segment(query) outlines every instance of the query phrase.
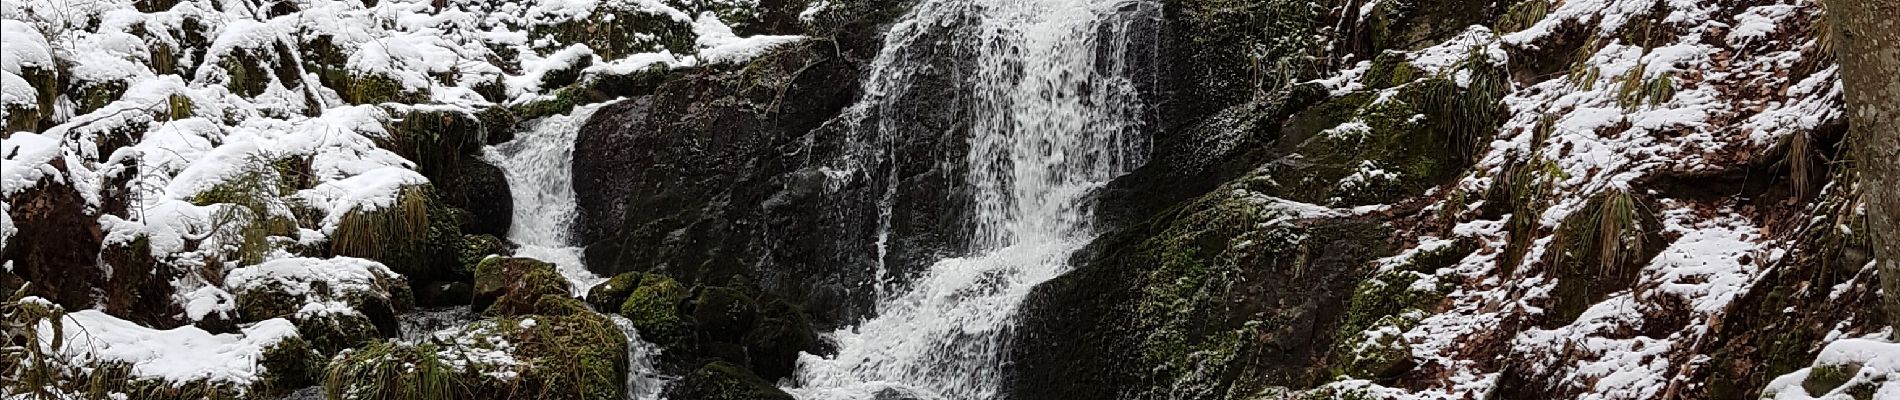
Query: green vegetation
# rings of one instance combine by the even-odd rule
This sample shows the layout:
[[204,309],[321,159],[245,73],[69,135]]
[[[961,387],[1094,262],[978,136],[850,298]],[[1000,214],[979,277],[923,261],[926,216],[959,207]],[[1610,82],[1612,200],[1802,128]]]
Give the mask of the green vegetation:
[[427,230],[431,221],[430,205],[435,201],[433,189],[426,185],[404,187],[395,203],[387,207],[376,209],[355,208],[350,210],[342,217],[330,239],[332,253],[339,256],[367,258],[383,262],[403,275],[416,275],[426,261]]
[[461,371],[442,358],[440,346],[429,343],[413,345],[376,341],[368,345],[339,354],[326,368],[323,384],[328,400],[453,400],[470,398],[473,393]]
[[1547,259],[1558,280],[1545,326],[1559,326],[1570,323],[1592,304],[1617,291],[1625,289],[1635,278],[1640,269],[1660,248],[1660,224],[1648,208],[1629,193],[1614,188],[1599,193],[1562,222],[1551,243]]

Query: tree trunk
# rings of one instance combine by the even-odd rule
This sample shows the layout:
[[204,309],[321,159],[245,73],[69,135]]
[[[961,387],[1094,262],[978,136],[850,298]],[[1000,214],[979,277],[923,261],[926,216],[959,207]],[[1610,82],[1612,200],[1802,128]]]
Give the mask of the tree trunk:
[[1900,229],[1900,181],[1900,0],[1827,0],[1827,15],[1839,61],[1850,127],[1850,140],[1854,148],[1860,186],[1869,218],[1869,227],[1883,292],[1882,300],[1889,324],[1900,324]]

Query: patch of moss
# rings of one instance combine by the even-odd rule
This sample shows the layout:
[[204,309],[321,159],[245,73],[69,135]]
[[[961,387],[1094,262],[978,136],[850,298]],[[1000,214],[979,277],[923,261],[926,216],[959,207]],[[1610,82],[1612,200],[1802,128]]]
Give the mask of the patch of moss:
[[378,329],[365,315],[354,312],[334,312],[326,313],[293,314],[291,320],[298,328],[299,332],[309,340],[310,347],[324,355],[335,355],[346,349],[358,347],[371,342],[380,336]]
[[168,97],[168,110],[167,115],[170,120],[175,121],[190,118],[194,115],[194,104],[190,98],[179,94],[174,94]]
[[1452,288],[1442,283],[1431,290],[1418,290],[1414,287],[1419,280],[1429,278],[1433,272],[1450,266],[1476,250],[1476,243],[1469,240],[1461,240],[1453,244],[1417,254],[1404,263],[1376,273],[1360,283],[1349,300],[1344,318],[1337,329],[1337,338],[1332,355],[1333,360],[1351,360],[1357,341],[1365,332],[1376,328],[1377,322],[1413,311],[1430,311]]
[[264,70],[266,63],[251,49],[234,49],[218,62],[218,66],[225,71],[227,78],[225,85],[232,93],[247,97],[254,97],[260,95],[267,89],[271,79],[269,71]]
[[318,375],[323,367],[321,354],[308,342],[303,337],[286,337],[275,344],[263,349],[262,356],[257,362],[264,372],[253,386],[251,391],[268,396],[278,395],[316,383]]
[[395,103],[416,104],[425,103],[429,100],[428,93],[421,91],[409,90],[399,81],[395,78],[375,73],[349,72],[347,78],[342,78],[342,88],[338,91],[345,101],[355,104],[372,104]]
[[485,143],[487,131],[482,120],[474,113],[458,109],[434,108],[414,108],[397,106],[390,110],[392,117],[385,125],[386,136],[377,139],[378,144],[416,163],[416,170],[433,181],[442,181],[453,176],[459,166],[464,160],[475,157]]
[[464,235],[458,248],[457,263],[461,274],[473,276],[481,262],[491,256],[499,256],[504,255],[508,252],[506,243],[492,235]]
[[124,94],[128,86],[125,81],[107,81],[103,82],[91,82],[81,83],[76,86],[72,93],[77,95],[75,103],[75,115],[85,114],[100,109],[117,100]]
[[1367,329],[1345,337],[1335,343],[1335,359],[1329,366],[1330,374],[1336,377],[1351,377],[1360,379],[1381,380],[1392,378],[1410,368],[1412,364],[1410,344],[1402,337],[1404,332],[1417,325],[1418,314],[1387,315],[1372,323]]
[[1818,396],[1829,393],[1853,380],[1862,368],[1860,364],[1852,363],[1838,364],[1817,365],[1811,368],[1807,377],[1801,384],[1804,390],[1811,395]]

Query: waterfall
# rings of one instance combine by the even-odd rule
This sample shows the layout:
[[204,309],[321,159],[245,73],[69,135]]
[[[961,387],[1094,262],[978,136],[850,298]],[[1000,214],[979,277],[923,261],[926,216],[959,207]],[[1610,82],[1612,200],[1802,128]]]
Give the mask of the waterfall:
[[555,115],[533,122],[531,129],[512,140],[485,149],[484,156],[503,170],[510,187],[513,209],[508,240],[520,245],[515,254],[553,263],[573,285],[577,295],[584,295],[586,290],[604,280],[586,269],[580,248],[571,243],[578,211],[572,176],[573,149],[579,130],[596,110],[610,102],[576,107],[570,115]]
[[[1140,132],[1142,104],[1125,64],[1131,8],[1152,12],[1152,4],[1130,1],[1054,0],[924,0],[892,27],[864,82],[866,98],[846,112],[879,125],[901,123],[903,118],[890,118],[890,101],[909,88],[912,74],[930,65],[911,65],[906,48],[926,40],[931,29],[960,24],[974,24],[948,40],[964,41],[977,53],[960,94],[969,99],[969,152],[963,161],[969,207],[970,256],[940,260],[902,288],[879,293],[876,316],[831,334],[839,353],[829,358],[803,354],[789,392],[803,399],[870,399],[893,395],[929,399],[994,399],[1003,391],[1008,341],[1018,307],[1031,288],[1068,270],[1067,257],[1093,238],[1085,194],[1145,161],[1147,142]],[[860,126],[854,157],[867,157],[889,149],[891,126]],[[891,204],[886,194],[879,222],[888,229]],[[851,169],[881,163],[861,160]]]
[[[578,211],[572,176],[573,149],[579,130],[598,109],[611,103],[577,106],[571,114],[552,116],[533,122],[531,129],[511,141],[486,148],[484,157],[505,171],[513,202],[513,211],[509,239],[520,246],[516,251],[517,256],[530,257],[555,264],[561,274],[573,284],[576,295],[584,296],[586,291],[606,279],[595,275],[586,268],[581,248],[571,243]],[[652,360],[658,353],[658,347],[640,338],[630,322],[608,310],[601,310],[628,339],[629,372],[626,383],[626,400],[657,400],[668,379],[657,373]]]

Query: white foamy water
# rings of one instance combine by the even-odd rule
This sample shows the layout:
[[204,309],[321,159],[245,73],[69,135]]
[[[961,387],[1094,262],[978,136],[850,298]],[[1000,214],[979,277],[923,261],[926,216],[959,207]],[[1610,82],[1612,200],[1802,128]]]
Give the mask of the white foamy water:
[[[587,270],[581,248],[574,245],[573,233],[578,211],[572,176],[573,149],[579,130],[596,110],[612,102],[576,107],[570,115],[553,116],[534,122],[532,129],[519,135],[515,140],[489,147],[483,152],[488,159],[503,169],[510,187],[514,207],[509,239],[520,245],[514,255],[551,262],[573,286],[576,296],[584,296],[591,287],[606,280]],[[653,359],[660,353],[657,346],[642,339],[630,322],[608,310],[601,310],[628,338],[628,362],[630,370],[626,378],[626,400],[658,400],[668,380],[655,369]]]
[[[1018,306],[1034,286],[1068,271],[1067,258],[1093,237],[1085,193],[1145,161],[1146,140],[1138,131],[1141,107],[1136,88],[1124,75],[1123,55],[1099,53],[1125,51],[1129,24],[1114,19],[1128,16],[1115,10],[1135,2],[1075,0],[925,0],[892,29],[864,84],[869,97],[849,111],[863,115],[891,109],[884,102],[909,88],[909,76],[922,65],[905,65],[907,47],[921,40],[930,29],[973,21],[972,28],[950,39],[969,42],[979,53],[962,94],[974,100],[966,182],[975,209],[968,223],[974,256],[941,260],[908,282],[907,288],[880,294],[875,317],[830,334],[840,347],[837,355],[829,358],[803,354],[796,377],[787,390],[802,399],[873,399],[882,392],[927,399],[993,399],[1003,391],[1008,348]],[[889,138],[859,138],[871,149]],[[902,119],[878,118],[880,124],[901,123]],[[893,129],[859,129],[888,135]],[[888,226],[889,210],[879,215]]]
[[572,177],[573,148],[580,128],[600,107],[610,103],[577,106],[570,115],[551,116],[534,122],[532,128],[518,135],[514,140],[485,148],[484,156],[503,170],[509,183],[514,210],[508,239],[521,246],[516,252],[517,256],[534,258],[555,264],[561,274],[573,284],[576,295],[582,295],[594,285],[606,280],[586,269],[581,250],[572,243],[578,208]]

